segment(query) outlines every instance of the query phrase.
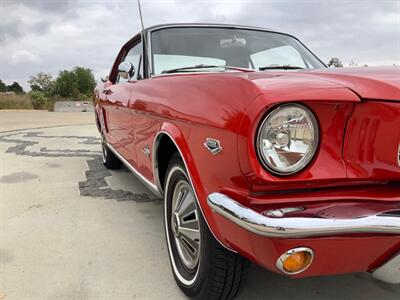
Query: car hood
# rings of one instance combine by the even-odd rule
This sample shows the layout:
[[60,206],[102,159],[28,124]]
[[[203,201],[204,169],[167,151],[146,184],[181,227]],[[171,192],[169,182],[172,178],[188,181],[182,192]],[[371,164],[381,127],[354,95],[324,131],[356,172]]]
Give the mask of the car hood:
[[307,71],[285,72],[260,72],[249,74],[249,78],[259,86],[265,94],[272,90],[281,89],[299,90],[303,89],[331,89],[346,88],[352,91],[362,99],[384,100],[400,102],[400,67],[379,68],[371,67],[361,67],[357,68],[331,68]]

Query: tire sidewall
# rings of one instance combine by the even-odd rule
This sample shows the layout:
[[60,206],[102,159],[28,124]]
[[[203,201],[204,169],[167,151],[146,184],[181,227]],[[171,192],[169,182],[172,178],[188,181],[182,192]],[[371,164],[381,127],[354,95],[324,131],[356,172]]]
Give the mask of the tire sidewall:
[[189,279],[183,271],[183,263],[181,262],[179,257],[174,249],[174,238],[172,235],[170,218],[172,202],[172,197],[175,185],[182,179],[186,180],[193,189],[185,169],[180,163],[175,163],[170,166],[168,171],[165,185],[164,204],[164,224],[166,239],[171,266],[175,279],[181,288],[187,295],[192,296],[196,295],[203,285],[204,278],[207,273],[207,264],[208,260],[207,253],[208,245],[207,228],[200,209],[198,205],[196,196],[196,204],[200,226],[200,239],[201,237],[200,254],[197,269],[193,277]]

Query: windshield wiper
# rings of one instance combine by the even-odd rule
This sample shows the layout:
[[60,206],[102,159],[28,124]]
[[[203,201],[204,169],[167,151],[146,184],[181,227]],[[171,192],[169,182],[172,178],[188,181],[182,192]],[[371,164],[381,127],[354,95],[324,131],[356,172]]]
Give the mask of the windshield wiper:
[[274,66],[268,66],[260,67],[259,69],[260,71],[269,70],[279,69],[286,70],[296,70],[305,69],[305,68],[297,66],[287,65],[276,65]]
[[213,65],[199,64],[199,65],[184,67],[166,70],[164,70],[160,73],[163,74],[167,74],[180,72],[184,72],[197,69],[217,68],[222,68],[230,70],[234,70],[246,72],[250,72],[248,71],[254,72],[254,70],[245,68],[235,67],[223,65],[217,66],[219,65]]

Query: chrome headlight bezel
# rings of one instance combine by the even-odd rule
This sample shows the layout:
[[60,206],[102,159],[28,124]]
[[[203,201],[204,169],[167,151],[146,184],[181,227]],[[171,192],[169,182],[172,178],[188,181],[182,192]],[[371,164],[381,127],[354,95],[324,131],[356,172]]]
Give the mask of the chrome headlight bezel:
[[[302,104],[296,103],[286,103],[273,108],[266,114],[262,121],[257,130],[256,141],[256,149],[258,158],[261,163],[266,170],[272,174],[282,176],[291,175],[297,173],[301,171],[308,166],[315,157],[316,154],[319,147],[319,125],[317,120],[313,112],[309,108]],[[289,170],[280,170],[279,168],[271,166],[268,162],[264,155],[262,150],[261,137],[263,130],[270,119],[285,108],[295,107],[299,109],[303,110],[309,119],[313,128],[313,139],[314,143],[311,151],[309,151],[305,157],[292,166],[287,169]]]

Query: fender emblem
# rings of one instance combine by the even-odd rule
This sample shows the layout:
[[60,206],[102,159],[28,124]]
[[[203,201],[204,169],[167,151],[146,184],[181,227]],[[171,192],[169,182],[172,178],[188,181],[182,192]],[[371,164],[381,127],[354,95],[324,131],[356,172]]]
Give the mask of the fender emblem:
[[150,151],[149,147],[150,146],[146,145],[145,146],[142,150],[142,151],[145,155],[149,157],[151,152]]
[[223,148],[221,146],[220,141],[217,140],[212,138],[206,138],[206,143],[205,141],[204,146],[214,155],[215,155],[221,152]]

